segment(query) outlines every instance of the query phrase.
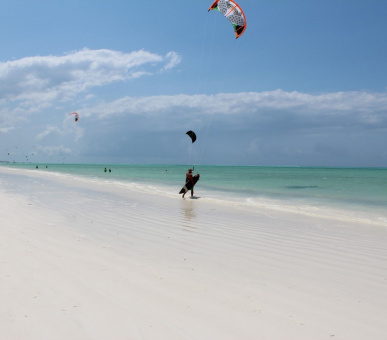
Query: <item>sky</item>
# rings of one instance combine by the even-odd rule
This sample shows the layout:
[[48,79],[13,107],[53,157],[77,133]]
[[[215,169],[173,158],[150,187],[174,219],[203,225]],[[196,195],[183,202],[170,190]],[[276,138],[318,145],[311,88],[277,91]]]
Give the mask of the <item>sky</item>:
[[[284,166],[387,167],[387,1],[383,0],[236,0],[246,15],[247,27],[243,35],[236,40],[232,25],[220,12],[208,11],[212,1],[203,0],[185,1],[69,0],[63,1],[41,0],[1,0],[0,5],[0,161],[42,163],[157,164],[194,164]],[[198,139],[193,145],[186,133],[189,129],[195,131]],[[80,121],[76,122],[71,112],[78,112]]]

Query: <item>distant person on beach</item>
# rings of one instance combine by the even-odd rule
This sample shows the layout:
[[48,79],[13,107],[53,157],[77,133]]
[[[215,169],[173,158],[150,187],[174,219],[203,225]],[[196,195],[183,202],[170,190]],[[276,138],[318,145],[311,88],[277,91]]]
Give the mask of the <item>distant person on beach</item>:
[[[186,174],[186,181],[190,180],[192,184],[191,193],[191,197],[193,196],[194,192],[193,190],[194,184],[192,173],[193,170],[192,169],[188,169],[188,172]],[[183,199],[184,197],[186,193],[185,192],[182,196]]]

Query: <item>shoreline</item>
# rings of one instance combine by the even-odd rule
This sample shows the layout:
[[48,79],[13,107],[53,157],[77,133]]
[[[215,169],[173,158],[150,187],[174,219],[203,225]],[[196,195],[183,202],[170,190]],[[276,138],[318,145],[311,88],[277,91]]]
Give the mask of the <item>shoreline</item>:
[[[223,193],[209,190],[201,181],[199,184],[198,191],[200,195],[195,197],[207,202],[209,204],[215,204],[248,211],[254,213],[261,210],[302,215],[312,217],[351,223],[372,225],[387,228],[387,214],[385,209],[364,205],[337,205],[331,202],[330,204],[319,202],[308,201],[289,198],[287,199],[276,199],[263,196],[261,197],[250,197],[247,192],[245,197],[240,194],[236,195]],[[26,171],[32,176],[39,178],[43,178],[48,177],[54,179],[60,178],[78,182],[81,187],[107,185],[103,190],[108,190],[114,192],[115,189],[120,190],[134,191],[140,194],[145,194],[156,195],[168,199],[175,199],[179,196],[176,188],[180,188],[181,182],[176,182],[165,184],[160,180],[159,182],[151,181],[152,182],[114,178],[106,177],[72,173],[51,171],[50,169],[25,169],[17,167],[0,167],[9,171],[21,172]]]
[[74,181],[64,176],[45,177],[23,170],[13,171],[0,168],[0,245],[1,265],[0,295],[1,301],[0,337],[6,339],[165,339],[339,339],[383,339],[387,331],[387,294],[386,290],[387,230],[373,225],[326,219],[266,209],[251,211],[202,199],[183,199],[138,192],[101,182]]

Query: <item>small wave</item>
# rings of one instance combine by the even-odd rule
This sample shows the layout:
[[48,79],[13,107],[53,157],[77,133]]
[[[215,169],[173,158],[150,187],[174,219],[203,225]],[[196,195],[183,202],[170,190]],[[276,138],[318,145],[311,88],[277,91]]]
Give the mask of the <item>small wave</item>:
[[312,185],[306,186],[294,185],[292,186],[287,186],[284,188],[293,189],[307,189],[318,188],[318,186]]

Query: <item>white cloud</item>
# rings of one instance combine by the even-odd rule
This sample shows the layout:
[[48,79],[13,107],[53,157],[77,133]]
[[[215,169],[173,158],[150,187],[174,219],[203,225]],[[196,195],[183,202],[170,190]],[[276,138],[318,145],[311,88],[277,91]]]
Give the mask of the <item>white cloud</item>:
[[181,59],[180,55],[175,52],[168,52],[166,56],[166,60],[168,61],[166,65],[164,66],[164,70],[169,70],[175,67],[179,64],[180,64],[181,60]]
[[330,125],[335,126],[339,124],[345,126],[349,125],[370,126],[381,128],[387,128],[387,93],[348,92],[313,94],[278,90],[269,92],[223,93],[215,95],[186,95],[182,94],[174,96],[154,96],[137,98],[126,97],[107,103],[103,103],[95,107],[87,109],[87,115],[104,119],[108,116],[139,115],[163,115],[161,119],[164,120],[178,112],[180,116],[193,118],[208,115],[238,117],[246,119],[246,126],[250,126],[252,121],[271,122],[275,121],[283,125],[292,124],[289,119],[297,121],[300,126],[317,125],[325,126]]
[[69,148],[65,147],[62,145],[58,146],[53,146],[39,147],[38,149],[48,156],[61,156],[68,155],[72,153],[72,150]]
[[79,124],[74,122],[73,116],[66,116],[63,122],[61,127],[50,125],[45,126],[44,130],[36,135],[35,138],[37,141],[41,141],[53,135],[58,136],[74,136],[74,141],[78,141],[79,139],[83,137],[84,132],[83,128],[79,127]]
[[14,129],[13,127],[9,127],[5,128],[0,128],[0,133],[1,133],[5,134],[8,133]]
[[[3,129],[12,127],[26,120],[28,116],[48,113],[47,108],[58,107],[59,103],[65,107],[68,102],[72,104],[80,98],[79,94],[84,93],[85,100],[98,98],[95,94],[88,92],[97,87],[101,87],[116,82],[129,80],[152,75],[174,67],[182,60],[175,52],[169,52],[165,56],[142,50],[127,53],[107,49],[95,50],[84,49],[79,51],[74,51],[61,56],[42,56],[28,57],[0,63],[0,125]],[[38,138],[45,137],[41,134]]]
[[51,134],[53,133],[58,134],[63,134],[63,131],[57,127],[55,126],[47,126],[44,131],[40,133],[36,136],[36,140],[39,141],[43,140],[45,138]]
[[93,87],[101,86],[111,83],[153,74],[157,70],[169,69],[176,66],[180,61],[180,57],[174,52],[169,52],[165,57],[161,55],[142,50],[126,53],[107,49],[95,50],[84,49],[79,51],[75,51],[62,56],[44,56],[28,57],[17,60],[0,63],[0,98],[13,101],[18,100],[24,101],[31,100],[42,102],[51,102],[55,100],[68,100],[77,94]]

